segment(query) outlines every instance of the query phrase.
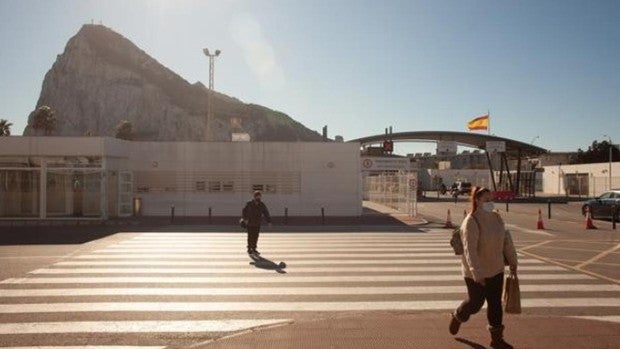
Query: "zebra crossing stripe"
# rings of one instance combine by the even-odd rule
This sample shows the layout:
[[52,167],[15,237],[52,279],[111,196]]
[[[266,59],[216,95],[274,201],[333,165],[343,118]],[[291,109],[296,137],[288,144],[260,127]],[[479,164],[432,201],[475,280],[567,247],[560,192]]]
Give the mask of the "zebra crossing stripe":
[[[65,303],[4,304],[0,304],[0,314],[35,313],[62,313],[85,312],[234,312],[238,311],[249,312],[286,312],[369,311],[410,310],[426,310],[453,309],[461,300],[445,300],[443,301],[386,301],[330,302],[99,302]],[[620,307],[620,299],[616,298],[541,298],[529,299],[522,299],[522,307],[527,308],[542,307],[546,308],[589,307]],[[130,332],[125,328],[123,332]]]
[[2,349],[160,349],[167,348],[164,346],[117,346],[109,345],[111,346],[89,345],[83,346],[27,346],[11,347],[7,347],[3,346]]
[[[450,281],[462,281],[463,277],[459,274],[437,275],[396,275],[352,276],[348,275],[328,276],[293,276],[285,274],[279,274],[275,272],[258,276],[237,277],[197,276],[166,276],[162,277],[152,276],[108,276],[96,277],[92,276],[86,277],[39,277],[11,278],[0,281],[0,284],[81,284],[124,283],[164,283],[187,284],[214,283],[292,283],[324,283],[384,282]],[[523,281],[536,280],[593,280],[594,278],[585,274],[568,273],[564,274],[520,274],[519,279]]]
[[[277,269],[277,263],[272,268],[268,269],[254,268],[250,266],[243,268],[96,268],[92,267],[80,268],[45,268],[32,271],[29,273],[38,275],[45,274],[152,274],[240,274],[260,272],[273,272],[273,269]],[[339,266],[317,267],[306,267],[286,266],[287,272],[296,274],[305,273],[320,273],[324,274],[349,272],[354,273],[414,272],[451,272],[458,273],[462,270],[460,265],[452,266],[412,266],[414,267],[402,266],[395,267],[387,266],[365,266],[345,267]],[[566,271],[566,269],[556,266],[548,266],[522,266],[519,270],[526,271]]]
[[[425,294],[462,294],[466,292],[464,285],[456,286],[417,286],[363,287],[286,287],[218,288],[150,288],[77,288],[13,289],[0,289],[0,298],[7,297],[62,297],[85,296],[208,296],[269,295],[280,296],[284,294],[289,295],[368,295]],[[536,292],[620,292],[620,286],[611,284],[553,284],[549,285],[520,285],[521,293]]]
[[620,316],[616,316],[615,315],[611,316],[573,316],[571,317],[576,318],[588,320],[602,321],[609,322],[620,323]]
[[42,334],[65,333],[175,333],[198,332],[229,332],[290,322],[292,320],[284,319],[277,319],[235,320],[230,319],[226,320],[179,321],[81,321],[14,323],[0,323],[0,334]]
[[[417,248],[413,247],[409,248],[401,247],[343,247],[317,246],[315,247],[291,247],[269,248],[269,251],[273,253],[284,252],[314,252],[337,251],[343,251],[376,252],[382,251],[391,252],[445,252],[445,255],[453,255],[451,248]],[[201,253],[243,253],[243,249],[239,248],[220,248],[216,246],[201,248],[178,248],[174,247],[164,248],[138,248],[134,247],[126,248],[115,246],[112,247],[93,251],[96,253],[140,253],[144,252],[149,253],[168,253],[172,252]]]
[[[249,260],[240,260],[220,261],[216,260],[210,261],[181,261],[143,260],[93,260],[85,261],[86,257],[82,257],[77,260],[58,262],[53,266],[150,266],[193,266],[197,267],[234,266],[248,266]],[[335,259],[331,260],[287,260],[288,264],[297,266],[304,265],[366,265],[370,264],[375,265],[389,264],[408,265],[424,265],[428,264],[439,265],[460,265],[460,260],[454,258],[449,259],[422,260],[410,259],[395,259],[383,260],[377,259],[370,261],[366,259],[352,260],[339,260]],[[518,264],[544,264],[544,262],[533,259],[520,259]]]
[[[132,253],[122,252],[102,253],[100,252],[95,254],[91,254],[73,257],[75,259],[108,259],[112,258],[135,259],[155,258],[160,259],[191,259],[196,260],[215,259],[219,260],[232,259],[237,260],[247,258],[247,254],[241,252],[217,254],[209,251],[209,254],[201,253],[187,254],[189,253]],[[298,253],[294,254],[284,252],[280,253],[273,253],[270,251],[266,255],[270,258],[290,259],[301,258],[311,258],[318,260],[328,258],[365,258],[367,261],[374,258],[409,258],[413,259],[417,258],[440,257],[451,257],[455,261],[460,261],[460,257],[455,256],[454,253],[344,253],[340,252],[336,253],[331,252],[302,254]]]

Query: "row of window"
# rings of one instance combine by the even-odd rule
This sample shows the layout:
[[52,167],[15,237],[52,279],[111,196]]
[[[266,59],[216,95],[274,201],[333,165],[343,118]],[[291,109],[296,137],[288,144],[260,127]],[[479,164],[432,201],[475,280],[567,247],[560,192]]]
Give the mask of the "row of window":
[[[286,194],[299,193],[301,189],[301,176],[299,172],[242,172],[220,173],[192,172],[160,171],[136,171],[134,175],[134,184],[137,192],[197,192],[220,193],[232,193],[247,192],[259,190],[266,193],[281,193]],[[216,177],[216,179],[202,179],[206,177]]]

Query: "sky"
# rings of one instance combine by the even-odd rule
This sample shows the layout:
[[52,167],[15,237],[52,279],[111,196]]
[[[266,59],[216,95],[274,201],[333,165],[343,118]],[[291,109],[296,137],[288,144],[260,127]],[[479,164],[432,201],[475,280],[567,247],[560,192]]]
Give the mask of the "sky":
[[[574,151],[587,148],[593,141],[611,138],[613,143],[620,143],[620,1],[528,0],[517,1],[387,0],[130,0],[0,0],[0,117],[13,123],[12,134],[21,135],[28,115],[36,106],[44,77],[69,40],[85,23],[101,23],[126,37],[154,58],[191,83],[198,81],[208,84],[208,61],[202,52],[203,47],[222,51],[215,63],[215,90],[247,102],[259,104],[284,112],[311,129],[319,131],[327,124],[329,136],[342,135],[345,140],[382,133],[391,125],[394,132],[419,131],[467,131],[466,122],[490,111],[491,134],[533,144],[554,151]],[[397,144],[395,151],[401,153],[435,150],[435,144]]]

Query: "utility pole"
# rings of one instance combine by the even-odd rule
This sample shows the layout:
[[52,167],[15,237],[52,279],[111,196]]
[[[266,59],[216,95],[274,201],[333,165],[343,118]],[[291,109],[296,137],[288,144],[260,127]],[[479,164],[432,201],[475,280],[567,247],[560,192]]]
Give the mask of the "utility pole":
[[214,88],[214,63],[215,57],[219,56],[221,52],[220,50],[216,50],[213,54],[210,53],[208,48],[204,48],[203,52],[209,59],[209,79],[208,88],[207,103],[208,101],[207,110],[207,117],[205,131],[205,141],[211,141],[211,128],[210,130],[212,114],[211,113],[212,108],[211,107],[212,102],[211,101],[211,95]]
[[613,154],[612,150],[613,144],[610,136],[606,135],[603,136],[606,137],[609,139],[609,167],[608,171],[609,179],[609,190],[612,190],[612,154]]

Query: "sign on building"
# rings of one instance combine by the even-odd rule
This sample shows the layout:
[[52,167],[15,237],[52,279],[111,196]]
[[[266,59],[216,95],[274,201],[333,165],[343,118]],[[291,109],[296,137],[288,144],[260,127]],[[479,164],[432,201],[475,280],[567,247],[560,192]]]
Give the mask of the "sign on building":
[[250,135],[247,133],[232,133],[232,141],[235,142],[250,142]]
[[361,167],[362,171],[408,171],[412,170],[412,166],[409,158],[394,158],[372,157],[361,157]]

